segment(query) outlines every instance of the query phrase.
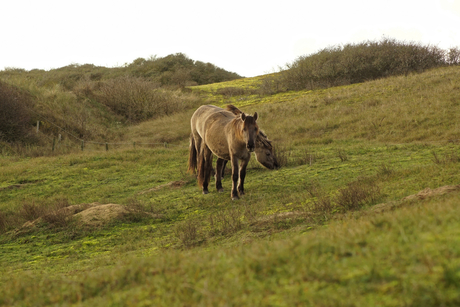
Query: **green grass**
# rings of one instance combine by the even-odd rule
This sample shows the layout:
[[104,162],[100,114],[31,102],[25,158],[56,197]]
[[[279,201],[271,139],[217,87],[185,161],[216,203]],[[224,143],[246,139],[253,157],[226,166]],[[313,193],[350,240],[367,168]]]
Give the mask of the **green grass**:
[[[460,304],[459,192],[418,201],[401,200],[424,189],[460,184],[460,154],[457,122],[460,69],[452,67],[404,77],[398,77],[324,90],[282,93],[270,96],[246,95],[227,97],[216,93],[217,88],[234,87],[248,88],[259,79],[253,78],[199,87],[207,103],[222,105],[233,102],[247,112],[261,113],[260,126],[275,143],[286,164],[281,169],[270,172],[251,160],[245,185],[246,193],[239,201],[231,201],[229,175],[223,180],[225,192],[202,195],[194,176],[186,173],[190,110],[128,128],[122,138],[140,143],[172,142],[176,146],[136,147],[79,151],[38,158],[0,157],[0,301],[0,305],[93,305],[182,306],[186,305],[337,306],[454,306]],[[69,204],[94,203],[114,203],[150,213],[142,215],[133,214],[99,227],[85,227],[75,222],[59,225],[43,222],[32,228],[20,228],[27,219],[21,210],[28,206],[52,207],[63,202]],[[390,209],[380,214],[372,208],[383,203]],[[178,186],[167,184],[180,181]]]

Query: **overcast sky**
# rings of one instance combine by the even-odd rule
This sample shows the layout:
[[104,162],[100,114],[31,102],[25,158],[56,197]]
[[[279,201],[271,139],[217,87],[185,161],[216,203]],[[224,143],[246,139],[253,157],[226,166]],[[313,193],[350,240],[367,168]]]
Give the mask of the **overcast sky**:
[[274,71],[302,55],[310,54],[328,46],[370,40],[379,40],[384,37],[435,45],[444,49],[460,45],[460,0],[387,0],[383,1],[357,0],[284,0],[276,1],[234,0],[230,1],[192,0],[169,0],[153,1],[133,0],[125,1],[109,0],[62,0],[58,1],[44,0],[3,0],[0,9],[0,70],[9,67],[32,69],[52,69],[74,64],[92,64],[109,67],[121,66],[140,57],[147,58],[154,55],[161,57],[180,52],[195,60],[212,63],[224,69],[248,77],[260,75]]

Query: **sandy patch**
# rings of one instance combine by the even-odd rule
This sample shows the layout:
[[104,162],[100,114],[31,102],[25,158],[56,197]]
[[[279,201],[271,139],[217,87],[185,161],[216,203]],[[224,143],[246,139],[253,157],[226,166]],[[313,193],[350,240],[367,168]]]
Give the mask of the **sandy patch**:
[[87,209],[73,215],[73,219],[74,218],[78,219],[79,224],[90,226],[101,226],[119,218],[124,215],[129,213],[129,209],[125,206],[117,204],[105,204],[103,205],[99,205],[87,208]]

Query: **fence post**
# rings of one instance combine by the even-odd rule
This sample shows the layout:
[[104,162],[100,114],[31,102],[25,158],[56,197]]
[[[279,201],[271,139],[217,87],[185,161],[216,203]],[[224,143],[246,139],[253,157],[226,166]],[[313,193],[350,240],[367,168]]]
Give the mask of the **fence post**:
[[37,120],[37,124],[36,133],[40,132],[39,131],[39,120]]
[[81,147],[82,152],[84,149],[84,140],[82,140]]
[[53,137],[53,141],[52,150],[54,153],[55,147],[56,139],[57,138]]
[[105,145],[106,145],[106,151],[110,150],[109,149],[107,141]]

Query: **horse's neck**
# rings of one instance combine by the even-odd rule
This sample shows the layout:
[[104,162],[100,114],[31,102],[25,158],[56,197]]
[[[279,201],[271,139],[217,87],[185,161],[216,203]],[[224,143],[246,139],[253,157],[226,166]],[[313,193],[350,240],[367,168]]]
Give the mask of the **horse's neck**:
[[237,118],[234,118],[229,124],[229,131],[233,137],[240,141],[244,143],[244,141],[242,131],[242,125],[244,124],[241,119]]
[[243,127],[242,128],[243,122],[240,120],[236,119],[230,123],[227,127],[229,128],[228,135],[230,136],[231,142],[229,142],[231,148],[229,148],[230,152],[234,155],[239,159],[245,159],[245,160],[250,158],[250,153],[247,149],[245,140],[244,140],[242,131]]

